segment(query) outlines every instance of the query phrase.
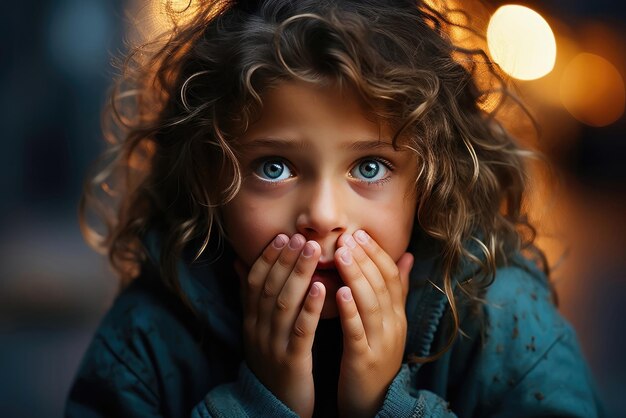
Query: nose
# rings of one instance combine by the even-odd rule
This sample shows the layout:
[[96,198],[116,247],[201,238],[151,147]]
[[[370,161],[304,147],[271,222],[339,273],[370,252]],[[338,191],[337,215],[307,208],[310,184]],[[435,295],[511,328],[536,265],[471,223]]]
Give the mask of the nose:
[[341,191],[339,186],[335,184],[330,179],[311,183],[311,184],[303,188],[300,207],[296,222],[296,227],[299,232],[309,239],[322,240],[325,238],[330,237],[329,241],[337,239],[341,234],[347,230],[347,225],[348,217],[347,210],[348,204],[346,194]]

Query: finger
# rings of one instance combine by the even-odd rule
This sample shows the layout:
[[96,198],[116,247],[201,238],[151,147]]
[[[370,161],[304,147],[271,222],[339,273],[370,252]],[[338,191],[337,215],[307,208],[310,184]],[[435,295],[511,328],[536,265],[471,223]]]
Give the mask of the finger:
[[353,259],[350,249],[346,246],[339,248],[335,253],[336,264],[343,280],[350,288],[364,326],[368,339],[374,339],[378,338],[382,335],[383,327],[381,306],[375,293],[368,281],[359,267]]
[[344,286],[337,291],[336,298],[343,334],[344,353],[351,355],[361,355],[369,351],[368,338],[356,305],[350,287]]
[[340,237],[338,244],[344,243],[350,250],[354,259],[364,276],[368,281],[376,296],[381,307],[383,318],[387,315],[393,314],[394,312],[390,294],[385,281],[379,269],[372,260],[365,252],[361,246],[356,242],[350,234],[345,234]]
[[407,252],[402,255],[396,264],[397,264],[400,275],[401,280],[402,292],[402,299],[405,304],[406,298],[408,293],[409,283],[409,275],[414,263],[414,256],[410,253]]
[[402,298],[402,287],[400,275],[395,261],[363,230],[358,230],[353,234],[356,240],[366,253],[378,267],[386,283],[391,296],[392,303],[395,310],[402,309],[404,312],[404,302]]
[[285,282],[293,270],[297,260],[305,243],[305,238],[299,234],[295,234],[289,241],[288,245],[284,247],[277,260],[271,268],[261,289],[258,301],[258,322],[268,325],[265,329],[269,330],[271,323],[271,317],[273,313],[277,297],[280,293]]
[[288,344],[288,352],[293,355],[300,355],[310,353],[312,348],[316,330],[320,317],[325,298],[326,292],[325,286],[321,282],[316,282],[311,285],[310,290],[305,300],[302,308],[291,330],[291,337]]
[[[246,284],[244,290],[245,297],[244,300],[244,307],[247,312],[256,312],[259,295],[271,268],[275,263],[284,247],[288,243],[289,239],[285,234],[279,234],[264,250],[259,258],[253,264],[244,280]],[[236,273],[240,273],[236,268]]]
[[273,314],[272,325],[272,331],[280,340],[285,341],[288,337],[298,314],[302,307],[302,303],[311,284],[311,280],[321,253],[321,247],[316,241],[308,241],[305,245],[293,269],[276,300]]

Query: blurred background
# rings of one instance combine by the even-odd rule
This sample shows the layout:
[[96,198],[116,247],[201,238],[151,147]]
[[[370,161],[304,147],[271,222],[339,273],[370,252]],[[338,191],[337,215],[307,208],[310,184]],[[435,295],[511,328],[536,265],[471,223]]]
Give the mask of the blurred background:
[[[97,325],[115,295],[117,283],[105,260],[84,245],[77,223],[77,204],[85,171],[103,148],[99,117],[114,70],[110,58],[123,51],[125,38],[150,35],[168,23],[159,12],[162,0],[27,0],[5,3],[1,19],[0,113],[1,125],[0,180],[3,192],[0,202],[0,417],[59,417],[74,374]],[[626,318],[626,178],[626,119],[624,115],[626,64],[626,4],[608,0],[556,0],[517,2],[516,8],[497,0],[469,6],[459,0],[477,25],[486,32],[489,54],[516,80],[517,92],[542,128],[538,133],[503,107],[498,111],[510,128],[531,145],[543,152],[554,165],[551,173],[538,163],[529,210],[539,225],[539,241],[554,266],[553,280],[560,297],[560,311],[574,326],[611,417],[626,416],[626,404],[622,399],[626,389],[626,337],[623,322]],[[145,24],[129,25],[128,15],[141,16]],[[493,109],[498,97],[486,100],[483,106]],[[457,40],[472,45],[460,31]]]

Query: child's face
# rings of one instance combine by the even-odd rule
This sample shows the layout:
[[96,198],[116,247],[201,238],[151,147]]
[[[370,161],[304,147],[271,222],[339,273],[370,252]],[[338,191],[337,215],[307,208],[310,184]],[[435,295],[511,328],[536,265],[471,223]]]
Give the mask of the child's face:
[[[318,266],[326,268],[331,265],[339,236],[363,228],[397,262],[409,244],[416,206],[416,195],[413,190],[417,167],[415,156],[408,150],[395,151],[391,145],[392,132],[370,119],[353,91],[347,89],[342,95],[338,89],[318,87],[301,82],[286,82],[266,93],[261,118],[252,125],[241,139],[241,163],[244,179],[239,194],[224,208],[223,215],[226,230],[236,254],[249,268],[268,244],[281,232],[290,236],[300,232],[307,240],[316,240],[321,247],[321,257]],[[334,280],[326,273],[320,274],[328,291],[321,317],[336,316],[335,292],[343,285],[337,274]]]

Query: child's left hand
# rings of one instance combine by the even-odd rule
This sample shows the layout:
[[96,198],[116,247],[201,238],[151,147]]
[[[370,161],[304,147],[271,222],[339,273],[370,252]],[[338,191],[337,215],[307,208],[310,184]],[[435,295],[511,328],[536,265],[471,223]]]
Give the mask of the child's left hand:
[[338,290],[336,296],[343,332],[343,354],[338,385],[338,405],[341,416],[348,417],[373,417],[382,405],[386,393],[389,386],[401,367],[405,345],[407,325],[405,305],[408,288],[408,276],[414,260],[410,253],[404,253],[396,263],[368,234],[358,230],[353,236],[347,235],[342,236],[338,243],[340,247],[335,251],[335,260],[346,286]]

